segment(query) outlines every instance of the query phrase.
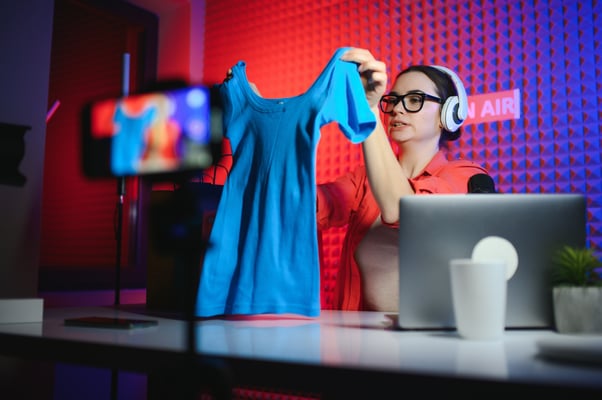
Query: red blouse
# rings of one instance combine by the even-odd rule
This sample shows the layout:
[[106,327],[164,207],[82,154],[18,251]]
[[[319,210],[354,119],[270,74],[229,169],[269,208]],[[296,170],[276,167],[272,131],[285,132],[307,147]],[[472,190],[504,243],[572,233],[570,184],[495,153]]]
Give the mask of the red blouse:
[[[361,280],[360,272],[354,256],[357,247],[371,226],[380,215],[380,211],[369,186],[364,166],[360,166],[333,182],[317,185],[317,220],[319,229],[325,229],[331,227],[339,227],[347,225],[347,229],[341,249],[341,257],[334,295],[335,308],[345,310],[362,310]],[[441,149],[420,174],[409,181],[416,194],[453,193],[467,193],[468,181],[473,175],[488,172],[473,161],[461,160],[448,161],[444,153]]]

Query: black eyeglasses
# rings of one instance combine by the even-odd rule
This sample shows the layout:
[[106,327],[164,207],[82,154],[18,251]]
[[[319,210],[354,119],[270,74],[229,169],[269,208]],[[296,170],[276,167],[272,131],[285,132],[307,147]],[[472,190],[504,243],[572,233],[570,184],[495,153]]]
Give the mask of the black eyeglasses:
[[404,95],[387,94],[382,96],[379,102],[379,106],[382,112],[386,114],[392,114],[396,105],[401,102],[405,110],[410,113],[415,113],[420,111],[427,100],[442,104],[443,102],[440,98],[421,92],[410,92]]

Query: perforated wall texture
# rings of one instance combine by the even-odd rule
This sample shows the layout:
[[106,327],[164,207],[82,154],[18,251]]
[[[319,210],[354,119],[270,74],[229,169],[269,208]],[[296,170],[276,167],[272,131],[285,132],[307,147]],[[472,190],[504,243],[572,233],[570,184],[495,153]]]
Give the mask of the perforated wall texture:
[[[587,194],[589,245],[602,249],[602,197],[601,192],[600,127],[602,116],[602,1],[547,0],[527,1],[496,0],[422,1],[329,0],[287,1],[255,0],[206,0],[204,76],[207,82],[221,82],[229,67],[239,60],[246,60],[248,75],[265,97],[289,97],[307,90],[338,46],[365,47],[389,66],[390,83],[400,70],[412,64],[440,64],[455,70],[465,83],[471,107],[462,137],[450,147],[450,157],[472,159],[486,166],[495,180],[498,190],[505,193],[534,192],[578,192]],[[361,148],[350,144],[334,129],[330,127],[323,132],[317,155],[317,180],[321,182],[333,179],[361,162]],[[342,230],[331,230],[323,235],[323,308],[328,308],[336,274]]]

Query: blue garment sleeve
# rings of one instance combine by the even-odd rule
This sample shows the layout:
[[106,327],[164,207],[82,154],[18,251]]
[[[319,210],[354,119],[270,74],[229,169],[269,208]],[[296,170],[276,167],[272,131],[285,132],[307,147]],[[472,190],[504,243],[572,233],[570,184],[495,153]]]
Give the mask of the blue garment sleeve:
[[336,63],[332,73],[328,96],[321,113],[325,123],[336,121],[343,134],[353,143],[359,143],[365,140],[376,127],[376,119],[370,108],[365,96],[364,89],[357,68],[357,64],[350,62],[338,60]]

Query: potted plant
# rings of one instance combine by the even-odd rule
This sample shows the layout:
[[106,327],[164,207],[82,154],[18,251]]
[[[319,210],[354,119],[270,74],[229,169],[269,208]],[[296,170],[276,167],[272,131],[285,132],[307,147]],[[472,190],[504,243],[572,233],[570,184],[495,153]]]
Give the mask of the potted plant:
[[556,326],[556,330],[560,333],[583,333],[602,332],[602,280],[597,269],[601,267],[602,263],[594,253],[593,249],[584,247],[564,246],[555,253],[553,260],[554,268],[552,273],[554,314]]

